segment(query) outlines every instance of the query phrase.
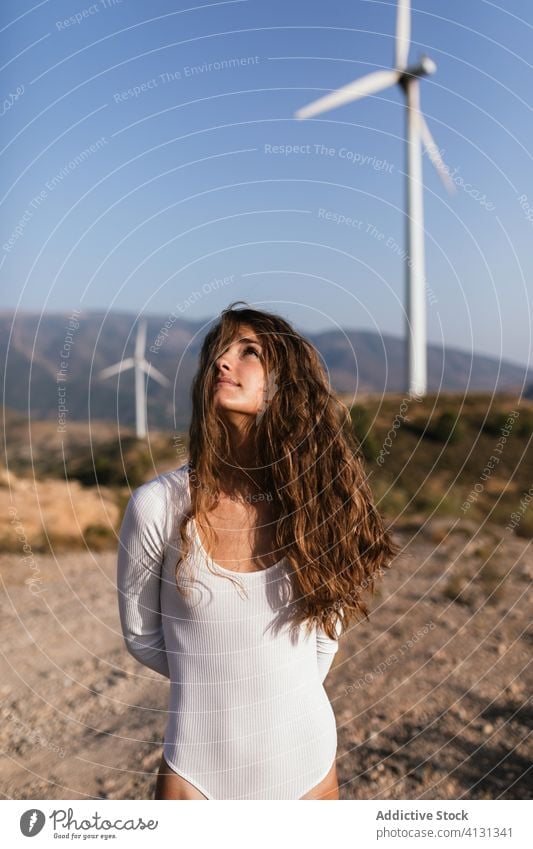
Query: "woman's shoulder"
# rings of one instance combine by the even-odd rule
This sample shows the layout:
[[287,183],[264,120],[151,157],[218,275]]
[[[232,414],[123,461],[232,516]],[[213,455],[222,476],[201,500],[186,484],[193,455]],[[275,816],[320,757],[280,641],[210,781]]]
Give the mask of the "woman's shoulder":
[[163,506],[171,497],[174,502],[178,499],[186,499],[189,494],[189,486],[188,473],[189,465],[186,463],[175,469],[162,473],[140,485],[132,491],[132,498],[138,502],[144,502],[149,501],[153,503],[160,502]]
[[174,534],[176,516],[184,513],[188,508],[190,501],[188,474],[188,463],[180,467],[158,475],[137,487],[132,491],[124,520],[125,524],[131,522],[145,533],[147,528],[151,528],[162,540],[167,541]]

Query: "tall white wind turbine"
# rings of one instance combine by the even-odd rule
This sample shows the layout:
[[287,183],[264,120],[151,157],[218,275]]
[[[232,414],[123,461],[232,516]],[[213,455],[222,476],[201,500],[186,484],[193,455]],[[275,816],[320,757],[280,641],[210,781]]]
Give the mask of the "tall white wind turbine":
[[312,117],[340,106],[399,84],[405,96],[406,104],[406,185],[407,205],[406,228],[406,339],[407,389],[410,393],[423,396],[427,391],[425,276],[422,163],[422,142],[432,162],[449,191],[454,191],[455,187],[420,109],[419,79],[436,71],[436,64],[427,56],[423,55],[417,64],[408,67],[408,58],[410,43],[411,17],[410,0],[398,0],[395,48],[394,69],[373,72],[313,102],[297,111],[294,116],[300,119]]
[[98,377],[104,379],[133,367],[135,379],[136,427],[136,436],[140,439],[145,439],[147,431],[147,417],[145,383],[145,373],[166,387],[171,382],[145,359],[146,329],[146,323],[144,319],[138,323],[134,356],[126,358],[118,363],[100,371]]

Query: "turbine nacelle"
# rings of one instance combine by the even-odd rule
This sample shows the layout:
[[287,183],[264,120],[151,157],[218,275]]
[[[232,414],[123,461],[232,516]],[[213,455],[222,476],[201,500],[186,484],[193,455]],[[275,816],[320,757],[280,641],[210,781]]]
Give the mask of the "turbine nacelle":
[[400,73],[402,74],[399,80],[402,84],[406,78],[429,76],[435,73],[437,69],[436,63],[427,55],[424,55],[420,57],[418,64],[406,68]]

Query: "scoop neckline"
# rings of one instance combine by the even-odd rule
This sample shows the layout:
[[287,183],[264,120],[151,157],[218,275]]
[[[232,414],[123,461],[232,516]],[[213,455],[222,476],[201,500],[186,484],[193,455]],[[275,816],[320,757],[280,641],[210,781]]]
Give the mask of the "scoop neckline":
[[[220,565],[220,564],[213,560],[211,556],[207,553],[200,538],[197,527],[195,517],[189,519],[193,529],[193,534],[201,552],[208,561],[214,566],[223,572],[238,576],[252,576],[265,574],[270,572],[285,562],[287,556],[284,556],[275,563],[268,567],[261,569],[250,571],[241,571],[229,569]],[[187,484],[187,489],[189,497],[189,504],[191,501],[191,494],[189,474],[190,465],[186,463],[185,468],[185,472]]]

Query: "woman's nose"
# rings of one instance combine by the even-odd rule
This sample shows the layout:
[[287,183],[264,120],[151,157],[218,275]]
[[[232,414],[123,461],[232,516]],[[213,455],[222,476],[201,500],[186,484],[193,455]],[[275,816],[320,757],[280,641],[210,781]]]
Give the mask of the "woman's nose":
[[231,367],[231,359],[228,351],[224,351],[218,358],[215,362],[215,365],[218,370],[226,370]]

